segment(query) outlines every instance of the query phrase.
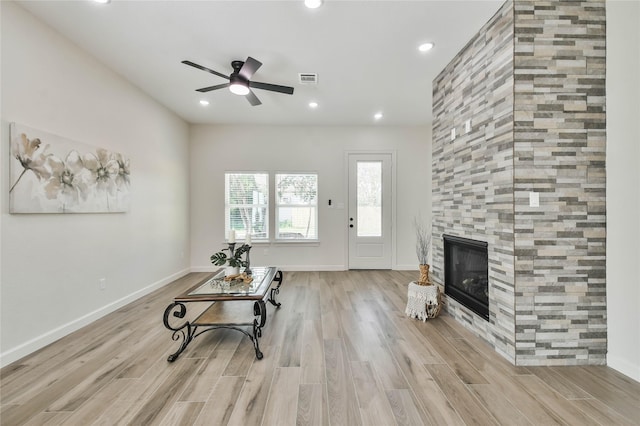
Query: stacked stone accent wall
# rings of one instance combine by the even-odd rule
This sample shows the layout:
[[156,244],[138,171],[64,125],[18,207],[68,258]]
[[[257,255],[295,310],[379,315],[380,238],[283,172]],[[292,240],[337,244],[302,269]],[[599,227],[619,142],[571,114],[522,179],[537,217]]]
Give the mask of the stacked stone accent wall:
[[[604,0],[562,2],[539,0],[509,0],[439,75],[433,83],[433,279],[443,284],[443,233],[488,242],[490,319],[488,323],[448,297],[447,310],[455,317],[494,346],[497,351],[517,365],[553,365],[604,364],[606,348],[605,263],[605,11]],[[540,207],[529,207],[529,191],[540,193]],[[471,119],[472,131],[466,134],[464,123]],[[456,139],[451,141],[452,128],[456,128]]]
[[[516,288],[516,358],[519,365],[605,364],[606,350],[605,259],[606,218],[605,199],[605,2],[600,0],[563,2],[555,0],[516,0],[514,4],[515,33],[514,86],[515,115],[514,156]],[[540,208],[529,207],[529,191],[540,193]]]
[[[514,276],[513,205],[514,184],[513,173],[513,37],[513,3],[507,3],[433,82],[433,179],[432,183],[433,279],[440,284],[444,284],[443,233],[488,242],[490,318],[489,323],[448,298],[448,311],[493,345],[495,349],[513,362],[515,358]],[[471,133],[465,133],[464,122],[470,119],[472,126]],[[451,131],[455,127],[456,139],[451,141]]]

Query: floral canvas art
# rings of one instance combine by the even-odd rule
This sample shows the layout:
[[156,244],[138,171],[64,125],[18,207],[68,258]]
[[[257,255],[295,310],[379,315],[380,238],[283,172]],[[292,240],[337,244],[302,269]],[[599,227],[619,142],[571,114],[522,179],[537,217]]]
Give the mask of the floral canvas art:
[[10,168],[10,213],[78,213],[123,212],[128,210],[130,202],[130,160],[121,154],[75,141],[17,124],[13,122],[10,127],[11,143]]

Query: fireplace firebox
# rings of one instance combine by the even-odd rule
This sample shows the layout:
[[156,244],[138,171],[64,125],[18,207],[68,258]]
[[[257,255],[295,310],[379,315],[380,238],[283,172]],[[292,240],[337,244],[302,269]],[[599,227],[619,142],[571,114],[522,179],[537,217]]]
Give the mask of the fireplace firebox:
[[460,303],[486,320],[489,321],[488,274],[488,254],[487,249],[488,243],[449,235],[443,235],[444,243],[444,272],[445,294]]

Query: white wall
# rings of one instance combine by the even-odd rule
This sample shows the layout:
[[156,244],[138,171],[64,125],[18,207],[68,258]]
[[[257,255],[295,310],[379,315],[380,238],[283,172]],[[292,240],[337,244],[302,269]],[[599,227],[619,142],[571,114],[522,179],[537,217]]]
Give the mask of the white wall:
[[430,224],[431,164],[431,130],[425,127],[291,127],[269,126],[220,126],[196,125],[191,127],[191,234],[192,270],[211,270],[215,268],[209,261],[210,256],[221,248],[224,241],[224,173],[228,171],[316,171],[319,176],[319,245],[300,245],[287,244],[255,245],[251,253],[252,264],[272,264],[287,270],[343,270],[347,268],[347,209],[328,208],[328,200],[347,206],[345,156],[347,151],[395,151],[397,169],[395,187],[397,202],[397,217],[395,222],[397,239],[394,268],[417,270],[413,217],[420,212],[425,222]]
[[[223,171],[243,169],[292,170],[314,170],[320,172],[320,245],[300,247],[270,246],[268,257],[259,249],[252,253],[253,263],[270,263],[293,269],[343,269],[346,265],[345,211],[326,209],[326,199],[346,203],[344,152],[350,150],[396,150],[397,163],[397,236],[396,268],[415,268],[413,214],[419,210],[430,223],[431,165],[430,128],[346,127],[282,127],[192,126],[191,147],[192,171],[189,175],[188,127],[184,122],[10,2],[0,2],[1,31],[0,208],[0,365],[4,365],[73,330],[185,272],[190,257],[192,269],[213,269],[208,257],[223,244]],[[640,133],[637,126],[640,115],[640,2],[607,1],[607,181],[608,226],[607,255],[608,365],[640,381]],[[9,122],[15,122],[121,152],[131,157],[133,203],[130,213],[107,215],[8,215],[8,188]],[[99,276],[109,279],[106,292],[96,289]],[[191,210],[191,246],[189,242],[189,205]],[[189,178],[192,184],[192,200],[189,204]]]
[[640,122],[640,2],[634,1],[607,1],[607,210],[607,269],[608,365],[640,382],[640,131],[638,127]]
[[[183,121],[13,3],[2,1],[1,6],[1,148],[2,152],[1,221],[1,364],[6,364],[74,330],[188,271],[189,247],[189,218],[188,125]],[[32,215],[8,215],[8,190],[9,122],[16,122],[48,132],[125,154],[131,159],[132,203],[130,212],[122,214]],[[107,278],[107,290],[100,291],[97,284],[100,277]]]

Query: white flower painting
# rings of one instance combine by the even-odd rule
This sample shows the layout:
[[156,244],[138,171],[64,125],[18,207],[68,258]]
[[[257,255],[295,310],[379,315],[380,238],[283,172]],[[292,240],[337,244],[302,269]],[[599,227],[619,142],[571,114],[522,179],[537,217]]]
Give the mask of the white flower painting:
[[24,126],[12,123],[10,127],[11,143],[10,168],[10,213],[80,213],[127,212],[130,204],[130,168],[129,159],[120,154],[64,138]]

